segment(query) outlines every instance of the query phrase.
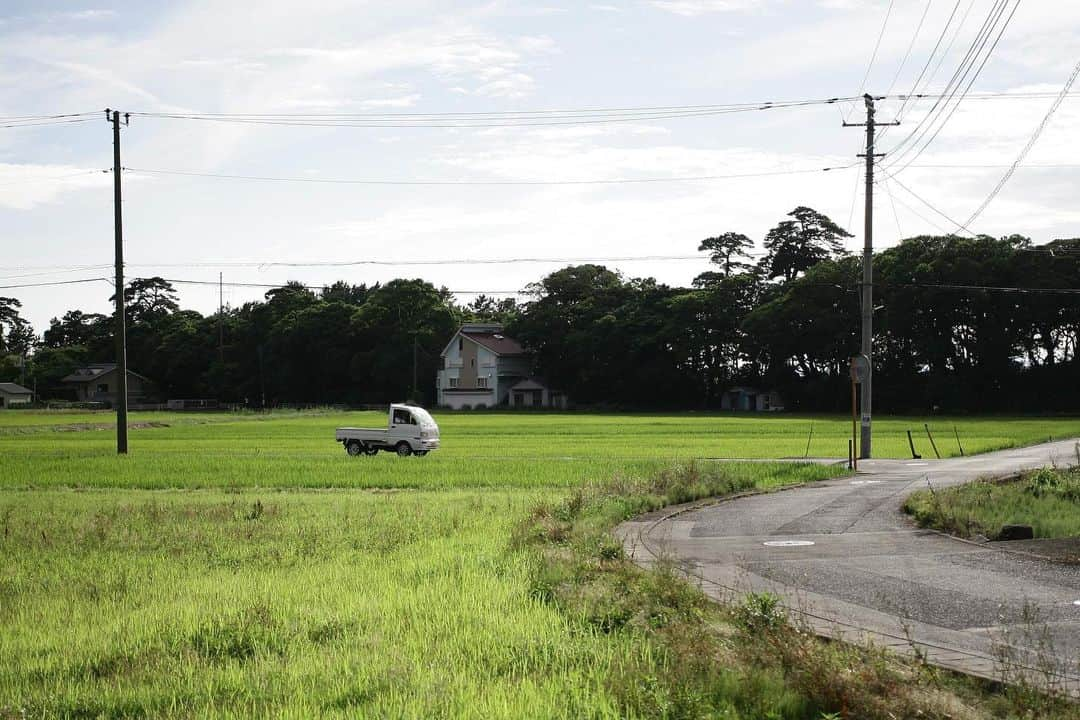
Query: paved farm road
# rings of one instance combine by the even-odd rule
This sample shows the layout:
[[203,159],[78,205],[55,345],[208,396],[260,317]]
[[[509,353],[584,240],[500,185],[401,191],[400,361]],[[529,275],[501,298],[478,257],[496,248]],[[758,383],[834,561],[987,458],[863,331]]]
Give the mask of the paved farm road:
[[[959,459],[909,461],[887,460],[864,461],[857,476],[699,507],[668,509],[623,524],[618,531],[629,554],[644,566],[663,556],[671,557],[707,593],[721,600],[753,590],[775,591],[820,634],[874,642],[907,654],[916,646],[935,664],[1000,680],[1003,667],[1035,667],[1052,663],[1058,682],[1074,693],[1080,690],[1080,566],[1056,563],[1008,549],[1016,544],[964,542],[913,526],[899,508],[906,495],[928,483],[940,487],[1052,464],[1077,464],[1075,439]],[[1014,659],[1003,664],[998,658],[1003,650]]]

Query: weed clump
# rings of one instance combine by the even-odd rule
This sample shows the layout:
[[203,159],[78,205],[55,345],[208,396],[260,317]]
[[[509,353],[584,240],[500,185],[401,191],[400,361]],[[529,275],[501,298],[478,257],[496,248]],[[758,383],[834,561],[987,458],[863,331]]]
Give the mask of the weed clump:
[[1065,469],[1043,468],[1005,481],[980,481],[961,486],[931,491],[925,490],[914,493],[905,501],[904,510],[911,515],[919,525],[967,538],[979,536],[998,538],[1004,525],[1030,525],[1036,538],[1064,538],[1080,536],[1080,468]]

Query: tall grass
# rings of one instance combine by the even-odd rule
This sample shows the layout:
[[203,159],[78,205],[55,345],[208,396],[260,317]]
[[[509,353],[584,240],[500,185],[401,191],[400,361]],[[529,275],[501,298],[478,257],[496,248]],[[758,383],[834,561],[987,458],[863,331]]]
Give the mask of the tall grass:
[[922,527],[931,527],[966,537],[981,535],[992,539],[998,537],[1004,525],[1030,525],[1036,538],[1055,538],[1080,537],[1080,469],[1060,470],[1046,468],[1029,473],[1014,481],[1000,482],[985,481],[936,491],[922,490],[907,498],[904,508]]
[[[0,412],[0,717],[382,716],[401,717],[620,717],[665,714],[652,701],[632,699],[625,689],[662,699],[657,682],[672,656],[634,632],[609,632],[546,600],[535,586],[541,559],[510,544],[515,531],[536,506],[555,507],[584,491],[623,487],[614,515],[592,516],[599,536],[618,518],[646,507],[737,487],[769,487],[827,477],[836,468],[792,464],[696,462],[706,477],[727,481],[655,486],[665,468],[695,458],[802,455],[811,418],[757,418],[703,415],[439,414],[444,448],[424,458],[348,458],[332,438],[337,425],[378,425],[384,417],[375,413],[232,415],[132,414],[132,421],[157,424],[131,431],[131,455],[116,457],[107,414]],[[966,450],[1076,432],[1068,422],[994,420],[960,427]],[[847,425],[841,418],[815,419],[813,455],[845,454]],[[908,423],[878,423],[882,449],[905,449],[888,437]],[[761,687],[783,688],[784,680],[772,675]]]

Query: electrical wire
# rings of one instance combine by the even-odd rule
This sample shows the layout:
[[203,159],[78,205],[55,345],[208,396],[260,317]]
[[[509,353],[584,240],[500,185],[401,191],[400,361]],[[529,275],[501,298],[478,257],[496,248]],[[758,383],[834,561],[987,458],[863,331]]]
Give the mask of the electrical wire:
[[890,0],[881,28],[878,35],[868,64],[858,92],[855,97],[861,97],[865,90],[870,75],[874,65],[895,4],[895,0]]
[[[1020,0],[1016,0],[1009,14],[1001,25],[996,37],[986,53],[982,55],[982,60],[957,100],[953,103],[947,113],[930,136],[915,153],[913,157],[904,165],[893,173],[902,172],[907,166],[916,161],[935,140],[954,115],[957,110],[982,72],[1011,22],[1020,4]],[[1008,5],[1008,0],[1004,0],[1000,10],[972,58],[972,62],[964,72],[956,88],[964,81],[993,31],[998,27],[998,23]],[[905,149],[889,166],[891,168],[901,161],[903,155],[909,153],[914,145]],[[952,92],[955,96],[956,89]],[[948,107],[949,101],[944,106]],[[924,130],[923,136],[927,135]]]
[[9,289],[42,287],[51,286],[58,286],[80,284],[105,281],[106,283],[111,279],[102,277],[100,278],[91,278],[49,282],[7,285],[0,286],[0,290]]
[[[214,280],[203,281],[182,279],[162,278],[166,282],[173,284],[202,286],[263,289],[279,289],[298,284],[305,289],[322,289],[329,286],[325,283],[298,283],[294,281],[287,283],[271,284],[259,283],[225,282]],[[448,290],[451,294],[464,295],[526,295],[531,293],[525,290]]]
[[[897,118],[902,120],[904,111],[910,98],[916,94],[922,81],[945,37],[959,7],[963,0],[956,0],[952,10],[935,43],[933,48],[916,79],[909,94],[904,99],[900,107],[897,112]],[[929,9],[930,2],[929,1],[927,9]],[[951,50],[951,43],[949,47]],[[947,54],[948,48],[945,53]]]
[[967,227],[956,221],[925,199],[902,182],[894,175],[885,175],[886,179],[893,181],[900,187],[921,203],[956,227],[960,230],[969,234],[974,235]]
[[6,129],[11,128],[31,127],[57,125],[79,123],[88,122],[95,118],[89,117],[84,118],[78,118],[58,120],[27,121],[23,122],[16,122],[0,124],[0,128]]
[[[501,258],[458,258],[411,260],[361,260],[339,261],[233,261],[186,263],[128,263],[127,267],[156,268],[286,268],[348,267],[363,266],[384,266],[391,267],[414,266],[475,265],[548,264],[570,264],[604,262],[652,262],[675,261],[703,261],[708,259],[703,255],[652,255],[646,256],[570,257],[523,257]],[[765,253],[746,253],[750,257],[759,257]]]
[[970,226],[982,213],[997,196],[1030,152],[1071,88],[1080,74],[1080,63],[1078,63],[1068,78],[1062,90],[1015,160],[988,196],[971,215],[966,221],[965,226]]
[[922,29],[933,1],[934,0],[927,0],[926,4],[904,56],[885,94],[890,95],[904,69]]
[[729,114],[836,103],[841,97],[817,101],[801,101],[789,103],[765,103],[753,106],[687,111],[654,112],[633,114],[627,113],[579,114],[548,117],[510,117],[500,116],[457,118],[415,116],[403,118],[393,118],[370,116],[294,116],[284,117],[241,115],[223,115],[166,113],[132,113],[132,115],[150,118],[277,126],[380,128],[464,128],[531,127],[602,124],[705,117]]
[[714,175],[637,178],[567,180],[401,180],[324,178],[227,174],[189,171],[124,167],[123,171],[139,174],[164,175],[251,181],[359,185],[420,186],[518,186],[635,184],[647,184],[671,182],[692,182],[817,173],[848,169],[859,163],[854,163],[850,165],[814,168]]

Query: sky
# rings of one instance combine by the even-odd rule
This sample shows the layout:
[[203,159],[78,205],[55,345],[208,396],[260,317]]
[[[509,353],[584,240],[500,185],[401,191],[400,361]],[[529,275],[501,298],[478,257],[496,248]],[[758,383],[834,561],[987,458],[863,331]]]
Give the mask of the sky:
[[[0,286],[109,276],[113,243],[112,142],[104,107],[135,113],[122,134],[125,250],[128,276],[229,283],[369,283],[416,276],[457,291],[518,291],[562,265],[555,263],[390,266],[347,263],[454,259],[694,256],[700,239],[728,231],[744,232],[759,245],[766,232],[799,204],[814,207],[854,233],[849,249],[863,245],[862,129],[841,124],[865,120],[862,102],[622,122],[504,127],[324,127],[169,119],[136,113],[286,115],[390,113],[475,113],[725,104],[907,94],[922,74],[928,93],[942,91],[996,0],[635,0],[596,2],[311,0],[307,2],[207,0],[127,3],[7,1],[0,5],[0,117],[89,112],[84,122],[0,128]],[[886,248],[909,236],[953,230],[983,202],[1039,126],[1079,59],[1080,3],[1023,0],[966,98],[922,153],[876,190],[874,247]],[[1055,112],[1029,156],[971,229],[993,235],[1024,234],[1038,243],[1080,235],[1077,183],[1080,173],[1080,85]],[[18,300],[39,333],[69,308],[108,313],[109,283],[0,289]],[[883,131],[877,150],[887,153],[918,127],[934,103],[879,100],[878,120],[902,122]],[[703,259],[607,262],[629,277],[650,276],[668,284],[685,284],[709,266]],[[217,286],[178,285],[183,306],[211,314],[219,301]],[[649,183],[460,185],[357,184],[326,181],[534,183],[618,179],[671,180]],[[263,288],[226,286],[223,301],[233,306],[261,298]],[[289,182],[164,174],[148,170],[296,179]],[[985,93],[1025,94],[1018,98],[978,99]]]

